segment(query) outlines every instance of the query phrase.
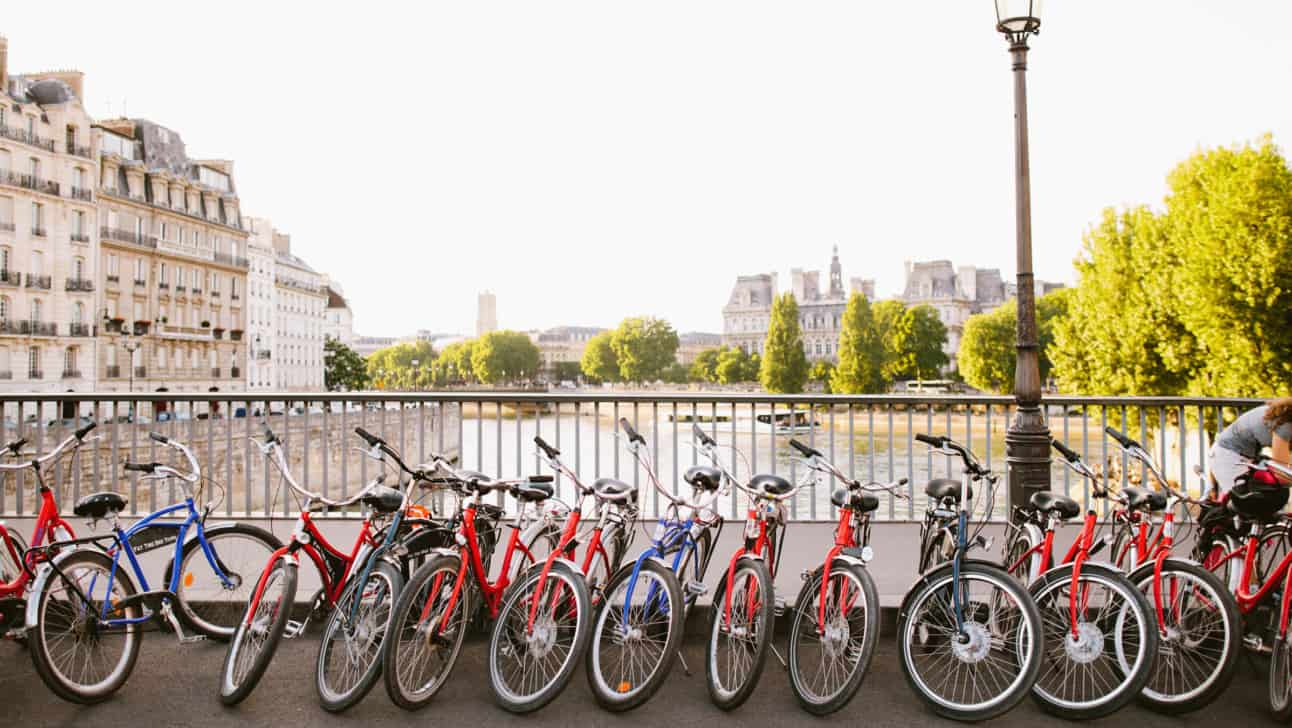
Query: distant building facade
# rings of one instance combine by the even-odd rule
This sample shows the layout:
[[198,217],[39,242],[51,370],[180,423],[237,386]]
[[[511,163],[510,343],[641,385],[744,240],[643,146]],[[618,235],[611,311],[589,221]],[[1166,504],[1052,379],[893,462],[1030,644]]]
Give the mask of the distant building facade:
[[704,350],[722,346],[723,342],[723,336],[718,334],[699,332],[687,332],[679,335],[679,345],[676,355],[676,360],[681,364],[689,367],[700,353]]
[[476,333],[477,337],[497,330],[497,307],[496,295],[489,291],[484,291],[478,295],[478,307]]
[[327,296],[326,313],[324,336],[338,341],[345,346],[353,346],[355,336],[353,328],[353,313],[338,283],[324,276],[324,292]]
[[560,326],[541,331],[530,332],[530,337],[539,350],[542,370],[550,377],[555,371],[557,365],[561,363],[579,363],[589,340],[606,329],[596,327],[574,326]]
[[396,337],[366,336],[356,336],[352,347],[357,353],[365,358],[379,350],[396,344],[400,340]]

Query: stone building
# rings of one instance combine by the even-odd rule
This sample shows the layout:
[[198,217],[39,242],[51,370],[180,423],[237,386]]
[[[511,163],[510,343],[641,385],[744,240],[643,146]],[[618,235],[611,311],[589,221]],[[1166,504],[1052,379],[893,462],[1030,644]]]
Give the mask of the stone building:
[[723,342],[723,336],[718,334],[699,332],[689,332],[679,334],[679,344],[675,359],[681,364],[689,367],[700,353],[705,350],[721,346]]
[[324,292],[328,296],[324,334],[325,338],[335,339],[346,346],[352,346],[354,342],[353,313],[339,283],[324,276]]
[[249,293],[248,385],[253,389],[275,391],[321,391],[324,385],[323,345],[327,320],[327,294],[324,289],[322,276],[292,252],[290,236],[275,229],[268,219],[248,217],[250,262]]
[[[836,246],[832,253],[827,290],[821,291],[820,271],[791,270],[791,289],[799,308],[799,317],[805,351],[809,359],[836,361],[842,317],[849,295],[853,292],[865,293],[873,300],[874,280],[853,278],[846,289]],[[740,348],[750,353],[762,353],[770,322],[772,303],[778,292],[776,273],[739,277],[723,313],[724,325],[721,339],[723,345]]]
[[120,118],[99,122],[98,212],[100,247],[98,270],[103,304],[98,361],[101,390],[123,391],[132,386],[139,391],[238,391],[245,390],[244,361],[246,319],[244,302],[249,264],[246,255],[248,233],[243,227],[231,161],[190,158],[179,133],[148,120]]
[[549,379],[553,378],[556,366],[561,363],[572,363],[577,365],[580,361],[588,341],[606,329],[596,327],[576,326],[560,326],[537,332],[530,332],[529,336],[539,350],[542,370]]
[[477,337],[497,330],[497,307],[496,295],[488,290],[478,294],[478,307],[476,331]]
[[83,75],[75,70],[15,75],[8,72],[7,41],[0,37],[0,391],[47,392],[96,390],[94,355],[98,232],[95,227],[95,181],[99,172],[93,123],[83,106]]

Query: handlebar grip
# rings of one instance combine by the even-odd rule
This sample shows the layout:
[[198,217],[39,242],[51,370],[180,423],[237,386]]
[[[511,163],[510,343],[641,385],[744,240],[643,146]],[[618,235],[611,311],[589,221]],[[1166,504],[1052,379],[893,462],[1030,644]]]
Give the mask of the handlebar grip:
[[795,439],[790,439],[789,444],[792,447],[805,457],[821,456],[821,453],[817,450],[806,445]]
[[375,447],[379,445],[385,444],[384,440],[370,433],[362,427],[356,427],[355,432],[358,436],[365,440],[370,446]]
[[537,475],[532,475],[527,477],[526,482],[535,483],[550,483],[554,481],[554,476],[547,474],[539,474]]
[[162,444],[169,444],[169,438],[157,432],[150,432],[149,435],[150,439]]
[[701,428],[696,424],[693,423],[693,434],[703,445],[708,446],[716,445],[716,441]]
[[944,446],[946,438],[945,437],[933,436],[921,433],[914,434],[914,439],[930,446],[939,448]]
[[97,427],[97,423],[91,422],[75,431],[75,435],[78,440],[83,440],[86,435]]
[[8,450],[16,455],[21,449],[28,442],[28,438],[24,437],[10,443],[5,446],[5,449]]
[[555,458],[560,455],[560,451],[557,449],[551,446],[540,436],[535,436],[534,441],[537,447],[545,453],[550,458]]
[[645,445],[645,440],[631,425],[626,418],[620,418],[619,423],[620,426],[628,436],[630,441]]
[[270,444],[279,443],[280,441],[273,431],[272,431],[266,423],[263,427],[263,435],[266,441],[266,444]]
[[154,472],[158,464],[156,463],[136,463],[126,462],[123,467],[125,471],[141,472],[150,474]]
[[1068,461],[1074,463],[1080,461],[1080,456],[1074,451],[1057,439],[1052,439],[1052,446],[1057,451]]
[[909,483],[909,479],[907,477],[903,477],[898,480],[898,485],[900,486],[904,486],[908,484]]
[[1122,447],[1128,449],[1141,447],[1136,441],[1130,438],[1123,433],[1111,426],[1106,426],[1105,431],[1108,435],[1118,442]]

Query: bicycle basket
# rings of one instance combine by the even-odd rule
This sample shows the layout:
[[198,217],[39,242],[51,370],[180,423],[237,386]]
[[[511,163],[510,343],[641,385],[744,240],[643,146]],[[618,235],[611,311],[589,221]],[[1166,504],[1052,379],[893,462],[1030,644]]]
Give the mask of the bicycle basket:
[[1278,482],[1272,473],[1266,470],[1254,470],[1242,476],[1230,491],[1228,502],[1233,510],[1244,517],[1255,519],[1269,519],[1275,516],[1287,503],[1289,496],[1289,489]]

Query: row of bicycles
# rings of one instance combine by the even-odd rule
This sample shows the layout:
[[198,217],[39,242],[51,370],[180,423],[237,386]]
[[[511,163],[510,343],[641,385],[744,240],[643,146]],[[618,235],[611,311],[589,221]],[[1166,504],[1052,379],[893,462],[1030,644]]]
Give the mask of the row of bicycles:
[[[638,517],[638,487],[610,477],[585,484],[551,444],[536,436],[537,457],[553,472],[509,481],[457,467],[442,455],[412,466],[383,438],[358,428],[361,453],[381,464],[378,476],[352,496],[330,500],[293,477],[280,439],[266,426],[257,445],[300,509],[287,541],[248,523],[208,523],[214,489],[186,444],[154,433],[152,440],[175,453],[170,462],[126,462],[141,479],[177,482],[185,497],[125,527],[119,522],[127,500],[112,491],[85,496],[73,508],[75,515],[111,526],[106,533],[80,538],[59,514],[48,473],[93,439],[89,424],[40,458],[26,453],[22,439],[6,446],[0,470],[32,472],[42,501],[30,545],[0,525],[0,631],[27,644],[36,672],[57,696],[80,704],[106,700],[128,680],[146,631],[169,630],[181,641],[227,641],[218,698],[230,707],[247,699],[267,676],[281,640],[322,631],[314,674],[320,706],[335,713],[359,703],[381,681],[391,701],[408,711],[427,707],[448,681],[471,630],[488,632],[488,676],[497,704],[516,714],[538,710],[563,692],[581,664],[596,702],[610,711],[628,711],[651,699],[677,664],[690,675],[680,647],[688,616],[708,594],[703,668],[711,700],[728,711],[752,696],[772,655],[786,670],[802,708],[820,716],[847,706],[865,679],[879,636],[880,599],[872,576],[871,519],[883,493],[906,499],[906,479],[885,483],[857,481],[808,444],[790,440],[806,476],[797,484],[775,474],[754,474],[741,453],[693,427],[693,445],[709,464],[688,468],[677,490],[661,483],[645,440],[626,419],[618,422],[623,440],[665,508],[650,530]],[[1207,705],[1228,687],[1242,648],[1271,653],[1270,702],[1276,717],[1292,716],[1292,637],[1287,630],[1292,592],[1292,529],[1281,519],[1275,475],[1292,475],[1275,462],[1254,465],[1252,489],[1236,489],[1226,502],[1200,501],[1173,489],[1142,445],[1109,427],[1108,434],[1156,479],[1157,487],[1112,487],[1061,441],[1052,443],[1069,467],[1091,481],[1091,502],[1107,502],[1107,518],[1063,495],[1040,491],[1014,509],[997,562],[986,533],[999,479],[969,449],[945,436],[916,435],[917,440],[962,462],[962,478],[928,481],[917,579],[897,612],[897,645],[905,680],[934,712],[956,720],[983,720],[1009,711],[1029,694],[1047,711],[1072,720],[1104,716],[1137,699],[1160,712],[1182,713]],[[801,488],[828,479],[838,517],[832,544],[789,603],[774,589],[788,534],[787,504]],[[734,488],[748,497],[743,532],[708,595],[710,562],[725,524],[715,504]],[[352,543],[333,543],[316,517],[333,510],[362,515]],[[1188,507],[1202,510],[1189,557],[1175,555],[1177,515]],[[164,547],[172,556],[155,585],[140,566],[140,555]],[[1060,559],[1055,538],[1064,522],[1080,517],[1080,529]],[[302,561],[320,586],[309,599],[299,599]],[[784,656],[775,643],[777,616],[789,627]],[[571,503],[556,496],[556,476],[573,485]],[[649,543],[634,559],[627,555],[640,529]]]

